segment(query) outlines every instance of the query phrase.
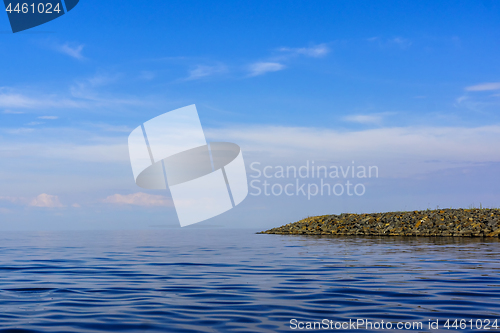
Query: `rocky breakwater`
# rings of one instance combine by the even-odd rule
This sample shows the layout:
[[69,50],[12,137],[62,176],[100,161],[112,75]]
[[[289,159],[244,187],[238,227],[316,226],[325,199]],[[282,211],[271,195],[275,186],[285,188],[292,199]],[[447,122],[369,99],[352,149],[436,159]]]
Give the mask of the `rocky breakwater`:
[[440,209],[431,210],[404,212],[388,212],[384,213],[328,215],[309,217],[294,223],[290,223],[283,226],[260,232],[262,234],[323,235],[362,235],[385,236],[443,236],[466,237],[500,237],[500,209]]

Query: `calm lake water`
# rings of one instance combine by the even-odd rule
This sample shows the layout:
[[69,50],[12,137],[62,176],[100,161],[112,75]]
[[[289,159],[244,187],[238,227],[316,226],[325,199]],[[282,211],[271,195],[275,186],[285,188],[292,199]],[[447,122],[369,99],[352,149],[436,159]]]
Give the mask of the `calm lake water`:
[[[4,332],[279,332],[300,331],[291,328],[290,320],[295,319],[299,322],[329,320],[336,322],[361,319],[376,322],[423,322],[425,327],[414,331],[427,331],[428,320],[438,320],[441,331],[478,331],[474,329],[443,329],[446,319],[500,320],[500,242],[496,239],[348,237],[331,237],[256,235],[255,230],[199,229],[186,228],[137,231],[40,232],[25,233],[5,232],[0,235],[0,331]],[[376,331],[361,327],[356,332]]]

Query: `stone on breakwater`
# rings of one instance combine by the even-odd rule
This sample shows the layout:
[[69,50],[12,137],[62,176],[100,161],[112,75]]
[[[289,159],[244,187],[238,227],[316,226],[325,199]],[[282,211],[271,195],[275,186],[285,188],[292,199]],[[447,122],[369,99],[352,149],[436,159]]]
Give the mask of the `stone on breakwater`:
[[265,231],[259,232],[263,234],[285,234],[308,235],[365,235],[388,236],[444,236],[467,237],[500,237],[500,209],[439,209],[407,212],[388,212],[384,213],[328,215],[309,217],[299,221]]

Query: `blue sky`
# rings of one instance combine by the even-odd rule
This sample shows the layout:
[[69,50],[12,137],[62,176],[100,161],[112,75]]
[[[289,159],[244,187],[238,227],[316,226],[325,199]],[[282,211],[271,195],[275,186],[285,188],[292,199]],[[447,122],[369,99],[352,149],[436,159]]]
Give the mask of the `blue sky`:
[[161,113],[195,103],[208,139],[234,142],[241,145],[247,166],[257,161],[264,165],[303,165],[308,160],[327,165],[349,165],[353,163],[379,166],[381,176],[366,184],[367,194],[362,197],[317,198],[249,197],[237,208],[197,226],[269,227],[317,214],[468,206],[474,204],[498,207],[500,116],[500,5],[494,1],[377,1],[249,1],[215,2],[197,1],[99,2],[82,0],[70,13],[44,25],[12,35],[6,14],[0,15],[0,197],[0,229],[69,229],[177,227],[178,222],[167,192],[142,190],[134,184],[128,159],[127,136],[133,128]]

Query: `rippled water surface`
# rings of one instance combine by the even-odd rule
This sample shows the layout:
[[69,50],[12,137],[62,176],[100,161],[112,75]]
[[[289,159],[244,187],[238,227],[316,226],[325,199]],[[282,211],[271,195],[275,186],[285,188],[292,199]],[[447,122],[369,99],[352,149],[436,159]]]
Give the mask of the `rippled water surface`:
[[150,231],[115,231],[8,233],[0,234],[0,331],[29,332],[262,332],[298,331],[290,328],[290,319],[302,321],[365,319],[376,321],[424,321],[427,325],[428,319],[500,319],[500,244],[499,240],[442,238],[326,237],[302,236],[256,235],[255,230],[199,229],[163,229]]

